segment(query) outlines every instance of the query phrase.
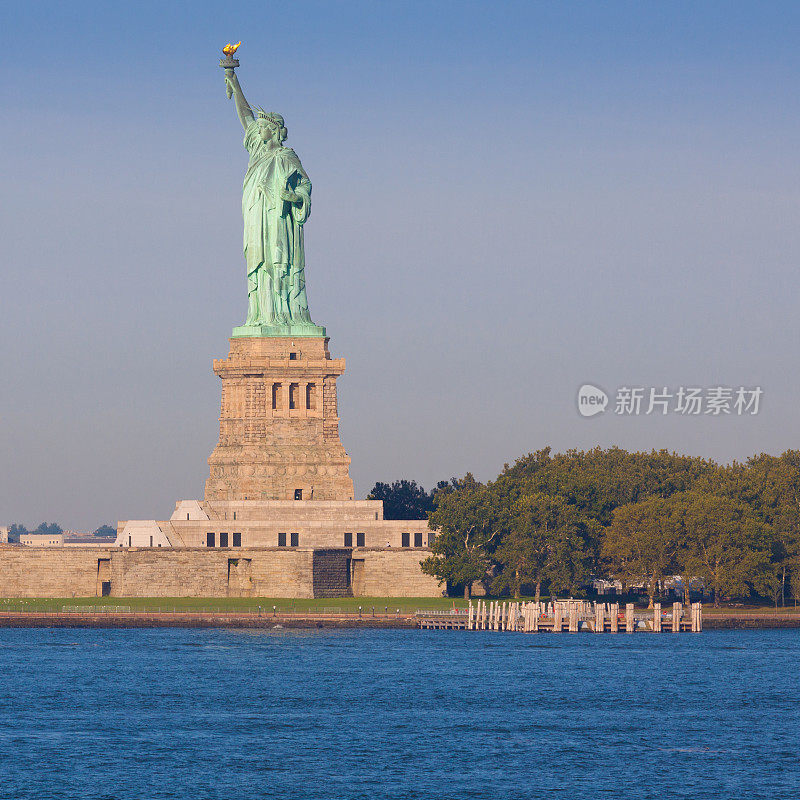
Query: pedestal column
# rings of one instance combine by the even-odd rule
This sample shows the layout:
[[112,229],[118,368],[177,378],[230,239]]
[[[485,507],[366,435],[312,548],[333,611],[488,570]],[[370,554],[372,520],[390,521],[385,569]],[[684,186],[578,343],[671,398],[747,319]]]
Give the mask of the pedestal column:
[[[345,371],[345,360],[330,358],[327,337],[237,337],[231,339],[228,359],[214,361],[214,372],[222,379],[222,395],[219,442],[209,459],[210,475],[206,483],[205,500],[293,500],[299,492],[303,500],[353,500],[353,483],[349,475],[350,459],[339,440],[336,380]],[[290,387],[293,383],[298,385],[296,409],[290,409]],[[310,382],[316,387],[315,402],[310,404],[306,386]]]

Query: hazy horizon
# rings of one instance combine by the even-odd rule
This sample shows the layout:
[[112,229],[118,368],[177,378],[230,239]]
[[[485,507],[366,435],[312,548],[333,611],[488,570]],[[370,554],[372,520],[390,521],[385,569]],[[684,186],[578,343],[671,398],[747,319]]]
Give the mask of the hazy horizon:
[[[313,183],[313,211],[306,229],[307,279],[311,316],[328,330],[332,355],[348,361],[339,385],[340,430],[359,498],[377,482],[409,477],[425,485],[470,471],[484,481],[528,451],[619,446],[634,450],[664,449],[725,461],[800,447],[797,298],[800,107],[798,96],[800,7],[788,2],[634,4],[419,2],[279,5],[32,3],[3,9],[9,46],[0,55],[9,78],[0,89],[4,113],[0,166],[3,175],[0,448],[0,524],[52,522],[83,531],[122,519],[168,519],[177,499],[200,498],[218,431],[220,385],[210,361],[226,355],[230,330],[244,319],[246,295],[241,236],[241,185],[247,161],[241,130],[217,65],[222,44],[241,39],[239,78],[249,101],[284,114],[290,139]],[[762,387],[758,415],[578,415],[575,396],[584,383],[603,388],[612,398],[619,387]]]

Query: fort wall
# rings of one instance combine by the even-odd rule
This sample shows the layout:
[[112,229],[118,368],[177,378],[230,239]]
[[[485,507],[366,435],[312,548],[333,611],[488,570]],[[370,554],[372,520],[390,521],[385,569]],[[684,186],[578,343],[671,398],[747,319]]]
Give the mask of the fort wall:
[[353,596],[378,596],[437,597],[442,595],[443,588],[434,577],[421,573],[420,562],[431,553],[426,549],[399,549],[357,549],[353,551]]
[[28,547],[1,545],[0,550],[0,597],[50,597],[59,598],[100,596],[119,597],[257,597],[294,598],[357,596],[439,596],[442,592],[435,579],[422,574],[418,563],[429,552],[425,549],[385,550],[330,548],[323,551],[307,548],[168,548]]

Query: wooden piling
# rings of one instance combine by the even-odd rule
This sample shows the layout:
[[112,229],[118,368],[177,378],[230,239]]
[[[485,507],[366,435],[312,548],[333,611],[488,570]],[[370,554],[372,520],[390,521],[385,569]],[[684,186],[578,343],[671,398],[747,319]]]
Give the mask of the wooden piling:
[[595,616],[594,631],[597,633],[603,633],[605,629],[605,605],[596,601],[595,606]]
[[568,608],[569,632],[579,632],[579,625],[578,614],[579,610],[578,603],[570,600]]
[[702,608],[701,603],[691,603],[691,632],[698,632],[702,631]]
[[[612,634],[622,630],[621,620],[627,633],[637,632],[637,621],[634,604],[628,603],[621,617],[619,603],[609,604],[571,599],[555,600],[548,604],[531,602],[487,601],[482,599],[468,604],[460,613],[451,615],[446,612],[417,613],[420,628],[440,630],[481,630],[531,632],[550,629],[554,632],[592,630],[597,633],[605,632],[607,623]],[[659,633],[666,630],[702,632],[702,602],[691,603],[687,615],[681,602],[675,602],[672,609],[672,621],[664,624],[664,610],[661,603],[654,603],[651,622],[648,614],[644,616],[647,629]]]
[[680,632],[680,625],[682,614],[682,606],[680,602],[674,602],[673,605],[672,628],[672,632]]

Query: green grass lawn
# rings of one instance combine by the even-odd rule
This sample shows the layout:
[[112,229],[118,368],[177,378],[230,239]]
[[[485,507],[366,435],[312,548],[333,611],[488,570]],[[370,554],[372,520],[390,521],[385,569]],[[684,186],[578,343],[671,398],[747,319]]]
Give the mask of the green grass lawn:
[[[231,612],[243,611],[272,613],[273,607],[279,612],[298,612],[309,611],[358,614],[360,606],[362,615],[371,615],[373,607],[376,613],[397,613],[412,613],[418,610],[441,610],[466,607],[466,602],[461,598],[360,597],[356,598],[292,599],[282,598],[189,598],[185,597],[167,598],[82,597],[78,598],[0,598],[0,611],[68,611],[93,610],[168,611]],[[738,613],[775,613],[774,606],[725,606],[716,610],[711,603],[704,603],[704,609],[708,612],[734,615]],[[779,613],[800,613],[792,606],[779,608]],[[534,598],[522,598],[523,602]],[[506,602],[510,598],[499,598]],[[666,611],[672,606],[664,606]]]
[[272,612],[274,607],[278,612],[309,611],[358,614],[360,606],[362,614],[380,613],[413,612],[419,609],[433,609],[442,610],[466,605],[464,601],[447,598],[397,598],[377,597],[306,599],[264,598],[189,598],[185,597],[167,598],[82,597],[78,598],[0,598],[0,611],[50,611],[111,610],[120,609],[135,611],[174,611],[219,612],[258,611],[260,606],[262,613]]

